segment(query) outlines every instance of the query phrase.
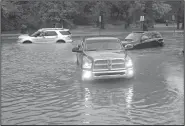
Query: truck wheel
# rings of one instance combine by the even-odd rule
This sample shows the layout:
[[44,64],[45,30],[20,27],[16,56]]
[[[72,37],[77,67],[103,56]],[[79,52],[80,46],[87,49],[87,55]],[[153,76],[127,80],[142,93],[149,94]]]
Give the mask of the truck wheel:
[[67,43],[63,40],[59,40],[55,43]]

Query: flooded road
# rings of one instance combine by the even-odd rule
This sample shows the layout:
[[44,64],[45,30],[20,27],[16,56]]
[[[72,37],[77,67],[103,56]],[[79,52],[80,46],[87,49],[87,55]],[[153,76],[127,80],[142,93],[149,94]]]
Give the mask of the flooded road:
[[134,61],[136,74],[134,79],[128,80],[116,80],[98,81],[86,83],[81,83],[78,69],[75,62],[76,60],[75,53],[71,52],[73,45],[69,44],[19,44],[12,42],[4,41],[2,44],[2,73],[1,96],[2,124],[18,125],[33,124],[53,124],[109,124],[161,124],[184,124],[184,61],[183,55],[181,53],[183,46],[183,37],[179,38],[169,37],[165,39],[166,43],[165,47],[161,48],[157,48],[140,50],[134,50],[128,52]]

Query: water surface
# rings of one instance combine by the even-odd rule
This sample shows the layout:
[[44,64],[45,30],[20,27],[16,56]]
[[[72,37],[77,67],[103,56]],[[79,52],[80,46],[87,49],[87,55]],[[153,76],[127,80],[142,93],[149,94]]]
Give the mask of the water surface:
[[158,48],[128,51],[134,62],[136,74],[134,79],[128,80],[120,79],[116,80],[98,81],[83,83],[80,80],[80,76],[75,62],[76,60],[75,54],[70,51],[74,45],[68,44],[19,44],[12,42],[4,41],[2,44],[2,85],[1,83],[2,97],[2,124],[22,125],[25,124],[106,124],[169,124],[184,124],[184,87],[183,56],[181,53],[183,46],[183,38],[171,38],[165,38],[166,44],[164,48]]

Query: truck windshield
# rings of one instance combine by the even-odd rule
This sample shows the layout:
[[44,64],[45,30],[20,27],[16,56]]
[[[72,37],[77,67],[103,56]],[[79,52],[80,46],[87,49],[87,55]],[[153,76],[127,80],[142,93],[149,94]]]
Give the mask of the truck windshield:
[[85,45],[85,51],[89,51],[104,50],[122,50],[122,46],[119,40],[115,39],[111,40],[113,39],[101,39],[103,40],[99,39],[101,40],[86,40],[86,45],[85,43],[86,47]]

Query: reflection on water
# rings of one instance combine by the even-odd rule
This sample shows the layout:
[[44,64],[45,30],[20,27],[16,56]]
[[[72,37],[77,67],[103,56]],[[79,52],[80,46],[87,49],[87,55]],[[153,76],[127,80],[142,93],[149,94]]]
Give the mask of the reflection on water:
[[133,95],[133,88],[129,88],[128,91],[129,92],[126,92],[125,96],[126,94],[125,100],[126,98],[126,108],[131,108],[132,99]]
[[85,118],[83,123],[87,124],[91,123],[89,121],[91,120],[89,120],[91,113],[90,112],[92,111],[91,104],[92,106],[91,100],[91,96],[90,92],[88,88],[85,88],[85,102],[84,100],[85,107],[84,112],[85,110]]
[[[116,113],[118,113],[117,109],[121,109],[122,106],[124,109],[124,115],[131,119],[130,114],[130,109],[132,108],[131,103],[132,105],[133,91],[133,85],[124,86],[123,83],[118,83],[119,86],[119,90],[118,88],[112,88],[115,87],[110,85],[107,83],[109,87],[102,87],[98,85],[98,86],[89,87],[89,89],[87,85],[84,86],[85,91],[84,102],[84,115],[85,115],[83,123],[86,124],[104,124],[105,120],[109,122],[111,124],[115,124],[113,123],[120,124],[116,122],[117,117],[118,118]],[[111,122],[114,120],[108,120],[111,118],[115,120],[115,122]],[[101,120],[98,120],[98,117],[99,119],[101,114]],[[95,82],[90,84],[94,84],[95,86]],[[105,103],[106,101],[106,105],[101,103]],[[119,84],[122,84],[122,86],[120,85]]]
[[178,40],[176,45],[171,41],[172,44],[167,45],[163,48],[157,48],[142,50],[137,50],[128,52],[133,59],[135,64],[136,74],[134,79],[128,80],[123,79],[96,81],[85,83],[81,83],[76,63],[75,64],[76,59],[75,54],[71,52],[73,45],[69,44],[29,44],[3,43],[2,50],[2,83],[1,87],[2,91],[2,124],[22,124],[39,124],[46,125],[50,124],[54,125],[63,124],[140,124],[184,124],[184,101],[183,58],[178,52],[182,45]]
[[[119,80],[116,84],[112,84],[113,81],[107,82],[102,82],[100,81],[91,83],[86,83],[83,85],[85,95],[84,96],[84,111],[83,109],[84,114],[83,123],[86,124],[103,124],[106,122],[105,121],[110,124],[120,124],[115,120],[120,117],[117,116],[118,111],[116,110],[123,108],[124,110],[124,115],[131,119],[129,116],[130,113],[129,112],[132,107],[131,104],[132,104],[133,92],[133,85],[131,84],[123,84],[124,80],[120,81]],[[99,82],[99,86],[98,84]],[[111,121],[110,119],[111,117]]]

